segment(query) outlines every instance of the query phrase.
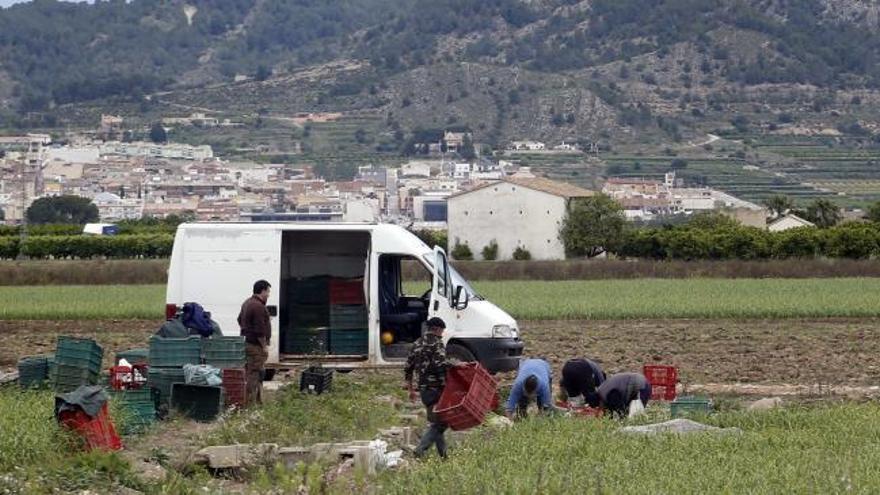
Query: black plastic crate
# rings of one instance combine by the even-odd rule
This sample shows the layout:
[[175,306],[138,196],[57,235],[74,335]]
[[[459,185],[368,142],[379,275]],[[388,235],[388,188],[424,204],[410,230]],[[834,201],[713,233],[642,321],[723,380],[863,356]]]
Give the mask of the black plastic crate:
[[224,403],[222,387],[218,386],[191,385],[179,383],[174,383],[171,389],[171,408],[197,421],[204,422],[213,421],[222,411]]
[[300,386],[300,391],[319,394],[330,390],[332,385],[333,370],[319,367],[309,367],[301,373]]

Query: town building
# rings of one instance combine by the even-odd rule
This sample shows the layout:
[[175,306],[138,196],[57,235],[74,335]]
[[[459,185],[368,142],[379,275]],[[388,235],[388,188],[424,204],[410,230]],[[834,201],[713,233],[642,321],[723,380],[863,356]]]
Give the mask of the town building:
[[559,230],[572,200],[593,196],[594,192],[567,183],[541,178],[519,178],[509,177],[500,181],[492,182],[448,197],[448,229],[450,249],[457,243],[467,244],[478,257],[481,249],[494,241],[498,244],[498,260],[511,259],[515,250],[519,247],[528,251],[533,259],[542,260],[565,259],[564,245],[559,237]]
[[803,227],[815,227],[815,224],[793,214],[787,214],[771,222],[767,227],[768,230],[772,232],[779,232],[791,229]]

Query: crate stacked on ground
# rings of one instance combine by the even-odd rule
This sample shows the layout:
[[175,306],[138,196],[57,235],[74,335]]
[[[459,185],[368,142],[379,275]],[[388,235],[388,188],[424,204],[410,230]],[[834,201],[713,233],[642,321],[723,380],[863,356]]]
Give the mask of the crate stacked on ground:
[[103,350],[94,340],[64,336],[58,338],[56,350],[54,357],[54,365],[50,379],[56,393],[66,393],[74,390],[83,385],[96,385],[99,381],[103,356]]
[[223,409],[223,388],[218,386],[195,385],[180,383],[174,383],[172,387],[170,407],[194,420],[206,422],[214,420]]
[[155,423],[157,416],[157,404],[158,392],[150,388],[132,389],[114,391],[112,395],[113,400],[118,403],[122,411],[123,434],[128,434],[141,433]]
[[201,340],[202,350],[202,355],[205,364],[221,369],[230,368],[244,368],[246,364],[245,339],[241,336],[214,336],[216,337],[206,338]]
[[310,277],[312,278],[293,279],[288,282],[285,308],[287,319],[281,333],[280,344],[281,352],[285,354],[322,354],[327,352],[329,343],[329,333],[327,328],[329,324],[328,277]]
[[131,365],[147,364],[149,361],[149,348],[136,348],[116,353],[115,360],[115,364],[119,364],[120,360],[124,359]]
[[42,355],[40,356],[33,356],[22,358],[18,363],[17,368],[19,375],[19,385],[24,389],[43,386],[48,379],[49,375],[48,355]]
[[226,407],[244,407],[247,402],[247,379],[246,370],[243,368],[227,368],[222,370],[222,385]]
[[183,366],[187,364],[201,364],[202,339],[197,336],[182,338],[164,338],[153,336],[149,342],[149,366],[147,381],[149,387],[155,389],[159,392],[159,403],[164,406],[169,404],[173,384],[185,382]]
[[674,366],[656,365],[645,365],[643,368],[643,373],[647,380],[651,385],[651,400],[658,400],[671,401],[676,398],[677,370]]
[[330,280],[330,350],[332,354],[351,355],[357,355],[366,354],[368,350],[368,315],[364,296],[363,279],[337,279]]

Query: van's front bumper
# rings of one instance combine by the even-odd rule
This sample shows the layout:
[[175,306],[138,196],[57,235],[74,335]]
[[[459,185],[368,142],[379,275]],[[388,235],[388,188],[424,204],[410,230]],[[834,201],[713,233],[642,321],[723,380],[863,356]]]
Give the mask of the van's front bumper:
[[519,338],[467,338],[463,339],[457,339],[470,349],[476,358],[491,373],[510,371],[518,369],[519,363],[523,352],[524,344]]

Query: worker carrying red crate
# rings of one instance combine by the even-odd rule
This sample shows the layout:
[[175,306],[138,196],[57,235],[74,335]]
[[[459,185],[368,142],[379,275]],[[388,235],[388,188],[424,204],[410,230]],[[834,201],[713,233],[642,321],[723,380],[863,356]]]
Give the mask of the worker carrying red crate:
[[448,427],[437,415],[434,410],[434,406],[438,403],[445,387],[447,368],[455,365],[447,359],[443,336],[446,325],[442,319],[435,317],[429,319],[426,323],[428,329],[427,333],[416,341],[408,357],[405,368],[405,380],[404,387],[409,391],[410,399],[414,402],[417,396],[413,383],[413,375],[418,374],[418,393],[422,402],[426,408],[427,418],[430,424],[428,429],[423,435],[414,453],[416,457],[421,457],[432,445],[436,445],[438,453],[443,459],[447,457],[447,447],[444,434]]

